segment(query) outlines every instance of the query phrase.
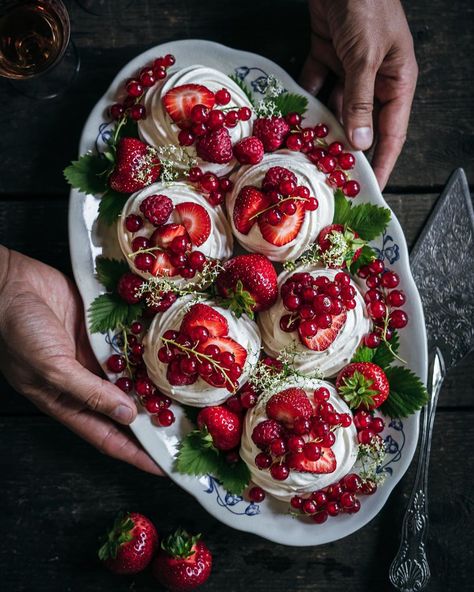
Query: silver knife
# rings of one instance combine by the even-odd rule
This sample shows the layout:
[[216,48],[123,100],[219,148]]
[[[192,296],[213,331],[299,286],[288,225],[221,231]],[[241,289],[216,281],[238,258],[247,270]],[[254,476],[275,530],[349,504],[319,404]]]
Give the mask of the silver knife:
[[412,271],[423,304],[430,356],[428,380],[429,401],[422,411],[422,424],[420,450],[415,481],[403,522],[401,543],[397,554],[390,567],[389,574],[390,582],[401,592],[423,591],[429,581],[430,571],[426,553],[426,543],[429,519],[428,512],[428,473],[432,431],[438,397],[446,372],[474,349],[474,211],[466,177],[463,169],[457,169],[451,176],[412,252],[410,259]]

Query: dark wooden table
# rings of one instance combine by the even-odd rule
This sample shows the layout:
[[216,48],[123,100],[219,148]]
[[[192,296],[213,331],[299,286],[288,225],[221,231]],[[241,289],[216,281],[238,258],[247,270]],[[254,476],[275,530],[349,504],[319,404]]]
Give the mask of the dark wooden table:
[[[179,523],[204,534],[215,555],[214,573],[204,591],[352,591],[391,590],[386,573],[398,546],[401,520],[414,476],[413,466],[393,492],[383,511],[365,528],[342,541],[313,548],[298,549],[273,544],[255,536],[231,530],[204,512],[195,500],[166,479],[155,478],[103,456],[31,405],[4,382],[0,384],[0,588],[5,592],[36,592],[149,591],[157,588],[148,573],[132,579],[112,577],[96,561],[97,538],[119,509],[135,509],[151,516],[163,532]],[[87,13],[71,0],[70,5],[74,40],[81,53],[81,72],[73,88],[59,100],[36,102],[16,94],[4,80],[0,81],[0,148],[0,242],[70,273],[67,231],[67,188],[61,173],[66,163],[76,156],[80,133],[89,111],[108,86],[116,71],[135,55],[160,42],[186,38],[208,39],[268,56],[297,77],[308,47],[308,26],[305,0],[294,1],[210,0],[138,1],[109,23]],[[405,4],[421,70],[407,143],[384,195],[401,222],[409,244],[413,244],[451,170],[461,165],[474,180],[473,70],[472,65],[473,25],[471,0],[418,0]],[[472,541],[474,490],[473,485],[474,407],[473,403],[474,361],[473,355],[450,373],[442,390],[435,427],[430,478],[430,529],[429,550],[433,575],[428,590],[465,592],[472,589],[474,549]]]

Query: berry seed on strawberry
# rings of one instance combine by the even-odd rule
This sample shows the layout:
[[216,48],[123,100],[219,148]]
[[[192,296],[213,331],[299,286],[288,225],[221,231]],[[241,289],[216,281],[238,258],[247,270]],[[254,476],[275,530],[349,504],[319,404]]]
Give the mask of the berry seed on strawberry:
[[258,164],[263,159],[264,153],[264,147],[261,140],[254,136],[250,136],[239,141],[233,148],[234,155],[240,164]]
[[[283,246],[294,240],[297,236],[303,223],[305,215],[305,210],[304,205],[300,202],[293,202],[295,210],[294,214],[290,215],[281,212],[278,220],[263,216],[258,217],[258,224],[263,238],[268,242],[276,246]],[[276,210],[269,210],[270,214]],[[277,208],[276,212],[280,212]]]
[[167,221],[173,210],[173,204],[170,198],[162,194],[154,194],[146,197],[140,204],[140,210],[148,221],[155,226],[159,226],[163,224]]
[[194,202],[184,202],[176,205],[175,207],[179,220],[186,230],[192,243],[196,246],[200,246],[209,238],[212,228],[210,216],[204,207]]
[[231,450],[239,446],[242,432],[242,421],[239,415],[224,406],[213,406],[202,408],[197,417],[197,424],[201,431],[204,427],[211,436],[213,446],[219,450],[226,451]]
[[202,105],[209,108],[213,107],[215,103],[215,96],[208,88],[202,85],[194,84],[187,84],[175,87],[168,91],[162,99],[163,106],[171,118],[174,122],[185,126],[190,121],[192,109],[196,105]]
[[371,362],[360,362],[347,365],[338,375],[336,381],[336,386],[340,395],[347,403],[352,408],[374,409],[378,407],[389,397],[390,387],[386,374],[381,367]]
[[191,336],[193,331],[197,327],[203,327],[206,329],[208,337],[221,337],[227,335],[229,327],[226,318],[220,313],[208,305],[201,303],[197,303],[184,315],[180,329],[183,334]]
[[313,408],[304,389],[295,387],[291,387],[280,392],[272,396],[266,404],[266,412],[269,418],[279,421],[289,428],[292,428],[297,418],[309,418],[312,414]]
[[247,235],[255,223],[260,212],[264,210],[270,205],[270,201],[267,195],[261,191],[256,187],[248,185],[242,188],[236,198],[233,213],[233,222],[238,232]]
[[132,193],[141,189],[153,183],[158,179],[161,169],[160,161],[155,149],[136,138],[131,138],[128,137],[120,139],[117,149],[115,167],[109,178],[109,185],[115,191],[122,193]]

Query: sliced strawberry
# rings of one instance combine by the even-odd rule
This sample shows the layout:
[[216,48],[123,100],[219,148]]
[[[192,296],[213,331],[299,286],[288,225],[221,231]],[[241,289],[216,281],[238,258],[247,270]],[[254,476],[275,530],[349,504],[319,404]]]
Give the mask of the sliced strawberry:
[[228,331],[228,323],[225,317],[213,308],[205,304],[197,303],[184,315],[181,325],[181,331],[188,335],[191,329],[198,326],[202,326],[207,329],[211,337],[221,337],[227,335]]
[[327,329],[319,329],[315,336],[311,337],[303,337],[299,331],[300,342],[308,348],[314,351],[324,351],[333,343],[346,321],[347,315],[345,311],[333,317],[331,326]]
[[205,208],[202,206],[193,202],[183,202],[175,206],[180,221],[189,235],[191,242],[196,246],[202,245],[209,237],[211,230],[211,220],[209,215]]
[[233,339],[227,336],[221,337],[212,337],[198,345],[197,350],[202,353],[206,348],[207,346],[212,345],[218,346],[222,352],[229,352],[235,355],[235,363],[239,364],[242,368],[244,366],[247,356],[247,352],[244,347],[243,347]]
[[167,248],[174,238],[180,236],[186,236],[187,234],[185,227],[183,225],[170,223],[171,224],[165,224],[156,229],[153,233],[150,238],[151,243],[155,246],[159,246],[163,248]]
[[154,276],[166,276],[170,277],[178,275],[179,272],[178,269],[171,264],[168,254],[164,252],[156,252],[155,255],[155,260],[152,267],[151,272]]
[[290,428],[292,427],[296,418],[301,417],[309,418],[313,412],[313,408],[304,389],[295,387],[291,387],[280,392],[272,396],[266,404],[266,412],[269,418],[274,419],[283,423]]
[[292,215],[283,214],[282,220],[276,225],[272,225],[266,221],[265,216],[259,216],[258,221],[259,227],[262,235],[265,240],[276,246],[282,246],[287,244],[296,238],[301,227],[305,216],[305,210],[301,202],[295,202],[296,206],[296,212]]
[[163,105],[169,115],[174,122],[181,122],[189,120],[192,108],[197,104],[201,104],[212,109],[215,103],[215,98],[213,93],[205,86],[196,84],[185,84],[171,89],[162,99]]
[[287,457],[287,463],[290,469],[300,472],[305,472],[325,474],[334,472],[337,466],[336,456],[331,448],[321,447],[321,457],[316,461],[312,461],[308,460],[303,452],[299,453],[290,453]]
[[270,205],[270,201],[266,194],[262,192],[254,186],[244,186],[239,193],[235,202],[233,214],[233,220],[236,229],[243,234],[247,235],[257,220],[257,215]]

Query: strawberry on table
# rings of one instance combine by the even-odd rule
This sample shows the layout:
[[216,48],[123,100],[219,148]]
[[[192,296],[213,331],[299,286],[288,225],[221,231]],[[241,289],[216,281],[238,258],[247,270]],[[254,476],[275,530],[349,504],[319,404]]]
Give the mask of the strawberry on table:
[[299,338],[302,344],[313,351],[325,351],[333,343],[346,321],[347,313],[344,311],[338,315],[334,316],[330,327],[326,329],[319,328],[315,336],[310,337],[306,336],[298,329]]
[[237,197],[234,205],[233,216],[233,221],[236,229],[241,233],[247,235],[257,220],[258,214],[267,208],[270,204],[270,198],[256,187],[248,185],[242,188]]
[[206,161],[219,164],[224,164],[229,162],[233,159],[232,142],[228,130],[224,127],[215,130],[211,131],[199,138],[196,144],[196,152],[199,157]]
[[292,428],[297,417],[309,418],[313,412],[313,408],[309,399],[304,389],[296,387],[291,387],[280,392],[272,396],[268,401],[266,405],[266,411],[268,418],[282,422],[287,428]]
[[211,232],[211,220],[209,214],[203,206],[193,202],[184,202],[176,205],[175,207],[179,220],[186,230],[192,243],[196,246],[202,245],[208,238]]
[[278,295],[277,276],[274,266],[267,257],[257,254],[237,255],[224,264],[223,269],[217,278],[216,283],[218,292],[230,301],[229,308],[237,314],[245,312],[252,317],[254,312],[266,310],[274,304]]
[[233,449],[240,445],[240,441],[242,433],[242,420],[238,415],[226,407],[222,406],[212,406],[201,409],[197,417],[197,425],[201,430],[205,429],[211,437],[213,446],[219,450],[226,451]]
[[319,459],[315,461],[311,461],[305,456],[304,452],[289,453],[287,457],[286,461],[290,469],[300,472],[306,472],[324,474],[332,473],[336,470],[337,464],[335,454],[331,448],[321,447],[321,455]]
[[209,337],[221,337],[227,335],[228,331],[228,322],[224,316],[210,306],[202,303],[197,303],[191,307],[189,311],[184,316],[182,321],[180,330],[186,335],[192,336],[193,329],[197,327],[203,327],[207,330]]
[[209,578],[212,567],[212,556],[208,548],[201,539],[201,535],[192,536],[180,528],[162,541],[159,553],[153,564],[153,574],[161,585],[174,592],[187,592],[201,585]]
[[138,513],[128,513],[117,518],[112,529],[106,534],[105,541],[98,553],[100,560],[104,562],[105,566],[113,572],[119,574],[135,574],[145,569],[150,562],[158,546],[158,535],[156,529],[149,519]]
[[141,189],[157,180],[159,176],[161,168],[160,162],[156,150],[138,139],[127,137],[120,139],[117,149],[115,167],[109,178],[109,185],[115,191],[122,193],[132,193]]
[[168,91],[162,99],[163,106],[173,121],[184,126],[190,122],[191,111],[194,106],[199,104],[211,108],[215,105],[215,99],[214,95],[206,86],[195,84],[187,84],[175,87]]
[[341,370],[336,379],[336,386],[340,395],[347,403],[352,408],[374,409],[380,406],[389,396],[390,386],[386,375],[381,367],[371,362],[359,362],[357,363],[351,363]]
[[281,220],[278,224],[271,224],[264,215],[259,216],[258,223],[262,237],[268,242],[276,246],[282,246],[287,244],[296,238],[303,223],[305,215],[305,209],[301,202],[295,202],[296,212],[291,215],[283,214]]

